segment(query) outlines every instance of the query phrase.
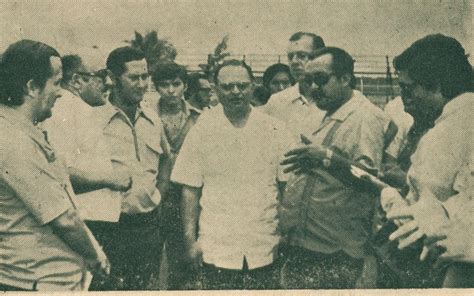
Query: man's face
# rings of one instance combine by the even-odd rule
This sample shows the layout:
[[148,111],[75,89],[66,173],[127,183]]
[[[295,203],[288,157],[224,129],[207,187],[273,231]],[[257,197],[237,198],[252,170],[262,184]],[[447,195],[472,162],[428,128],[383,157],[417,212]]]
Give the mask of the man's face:
[[176,79],[161,80],[157,82],[156,88],[160,96],[160,100],[166,101],[170,103],[172,102],[179,103],[183,96],[186,89],[186,86],[183,81],[179,78],[174,78]]
[[77,81],[78,88],[79,94],[84,101],[91,106],[100,106],[105,104],[107,96],[106,94],[109,89],[110,85],[106,83],[107,78],[108,80],[107,70],[103,69],[96,69],[84,67],[82,70],[76,73],[80,78]]
[[197,93],[195,95],[197,96],[197,100],[203,108],[204,107],[208,107],[210,104],[213,90],[212,89],[210,82],[206,79],[199,79],[199,89]]
[[250,105],[253,92],[253,85],[246,69],[240,66],[228,66],[221,69],[217,78],[217,83],[216,87],[219,99],[224,108],[230,111],[242,111],[247,109]]
[[118,90],[119,90],[121,97],[128,101],[129,105],[138,105],[141,101],[148,87],[148,75],[147,64],[145,59],[136,61],[132,61],[125,63],[125,71],[116,81]]
[[326,111],[333,111],[340,107],[345,98],[343,95],[343,85],[340,79],[336,77],[332,70],[332,56],[329,54],[325,54],[307,63],[305,70],[305,80],[302,82],[308,90],[311,97],[319,108]]
[[269,85],[269,89],[272,95],[283,90],[291,86],[291,81],[288,73],[286,72],[279,72],[270,80]]
[[404,105],[405,111],[414,117],[416,120],[425,117],[432,118],[434,114],[439,114],[442,110],[444,106],[444,101],[439,91],[430,91],[412,80],[407,71],[399,71],[398,76],[399,85],[401,89],[401,95]]
[[48,118],[52,116],[52,109],[56,101],[61,95],[62,88],[61,90],[60,84],[62,77],[62,68],[61,61],[59,57],[51,57],[50,60],[53,75],[47,80],[45,85],[43,89],[38,92],[38,100],[36,106],[35,119],[37,122],[41,122]]
[[309,59],[308,58],[310,54],[313,50],[313,41],[312,37],[308,36],[303,36],[300,40],[296,41],[290,41],[288,47],[287,52],[288,56],[288,60],[291,72],[294,78],[300,83],[304,78],[304,70],[305,66]]

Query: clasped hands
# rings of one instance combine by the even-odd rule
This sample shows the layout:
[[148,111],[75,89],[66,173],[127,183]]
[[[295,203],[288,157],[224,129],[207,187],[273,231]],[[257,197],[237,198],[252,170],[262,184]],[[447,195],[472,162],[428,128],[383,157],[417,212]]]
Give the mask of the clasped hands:
[[448,236],[448,229],[452,228],[452,222],[449,218],[446,211],[439,201],[432,196],[428,195],[422,196],[418,202],[412,205],[408,205],[397,191],[392,188],[388,188],[382,191],[381,198],[382,205],[386,211],[388,219],[393,221],[399,228],[391,234],[389,239],[393,241],[399,241],[398,249],[404,249],[422,238],[424,246],[419,260],[425,260],[430,252],[440,248],[445,249],[444,253],[440,255],[439,259],[452,259],[459,256],[459,254],[454,254],[455,250],[447,246],[451,244],[451,240],[447,240]]

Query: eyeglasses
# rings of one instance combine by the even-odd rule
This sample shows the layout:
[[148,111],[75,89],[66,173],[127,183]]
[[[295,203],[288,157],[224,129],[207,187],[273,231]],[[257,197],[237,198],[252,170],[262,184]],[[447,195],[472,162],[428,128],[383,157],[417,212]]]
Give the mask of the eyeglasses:
[[224,91],[229,92],[235,89],[235,86],[241,92],[248,90],[250,88],[251,84],[250,82],[243,82],[241,83],[236,83],[222,84],[218,84],[218,86],[224,90]]
[[329,81],[331,78],[331,77],[335,75],[334,73],[318,72],[314,73],[305,75],[304,82],[309,85],[310,85],[314,83],[320,87],[326,85]]
[[407,84],[405,83],[400,82],[399,85],[402,93],[406,95],[412,94],[417,85],[416,83]]
[[147,81],[149,77],[149,74],[147,73],[145,74],[131,74],[127,75],[128,79],[132,80],[130,81],[134,81],[136,82],[140,80],[140,79],[144,81]]
[[75,73],[83,76],[92,77],[96,77],[101,78],[104,82],[108,74],[108,70],[107,69],[103,69],[95,72],[77,72]]
[[299,59],[299,60],[306,61],[309,59],[310,54],[307,52],[302,51],[299,51],[295,52],[289,52],[288,55],[288,60],[291,61],[295,58],[295,57]]

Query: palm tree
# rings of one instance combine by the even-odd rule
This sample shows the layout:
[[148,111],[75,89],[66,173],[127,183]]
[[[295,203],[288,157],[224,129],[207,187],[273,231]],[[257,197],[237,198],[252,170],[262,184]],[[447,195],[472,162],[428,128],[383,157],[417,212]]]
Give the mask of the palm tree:
[[229,35],[227,34],[226,34],[216,47],[213,53],[208,55],[208,59],[207,64],[200,64],[199,66],[203,71],[209,78],[211,81],[214,72],[218,65],[221,64],[226,57],[230,56],[230,53],[227,51]]
[[177,51],[172,43],[165,39],[159,39],[158,36],[157,31],[153,30],[153,31],[146,33],[144,36],[135,30],[135,39],[131,40],[126,40],[126,42],[131,44],[131,46],[142,50],[145,54],[145,58],[147,62],[150,72],[153,72],[157,64],[163,62],[170,61],[174,61],[177,55]]

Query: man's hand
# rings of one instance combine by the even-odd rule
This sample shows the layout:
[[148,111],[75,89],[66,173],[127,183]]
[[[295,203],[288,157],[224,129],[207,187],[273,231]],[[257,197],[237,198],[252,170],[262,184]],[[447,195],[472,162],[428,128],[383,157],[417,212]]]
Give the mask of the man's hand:
[[281,165],[290,165],[283,171],[286,173],[293,172],[296,174],[304,173],[308,173],[312,169],[318,166],[325,157],[326,155],[326,149],[319,145],[312,145],[294,149],[286,153],[285,156],[286,157],[281,163]]
[[130,189],[132,185],[132,177],[127,172],[123,171],[113,171],[108,177],[105,183],[106,183],[108,188],[114,191],[119,191],[124,192]]
[[187,252],[186,257],[187,255],[187,260],[190,264],[192,268],[194,271],[198,271],[202,266],[202,251],[199,245],[195,240],[194,242],[188,243]]
[[110,275],[111,267],[110,263],[107,257],[101,249],[98,256],[98,258],[90,260],[86,260],[86,264],[87,268],[93,275],[95,277],[100,278],[98,279],[103,280],[105,279]]
[[[402,225],[394,232],[390,235],[389,240],[399,240],[399,249],[402,249],[414,243],[419,239],[424,238],[429,241],[432,240],[437,241],[440,237],[440,227],[445,224],[449,223],[449,219],[444,208],[440,204],[431,199],[423,199],[411,206],[401,207],[393,209],[387,213],[387,218],[392,220],[399,219],[411,219]],[[426,249],[421,256],[426,258]]]

